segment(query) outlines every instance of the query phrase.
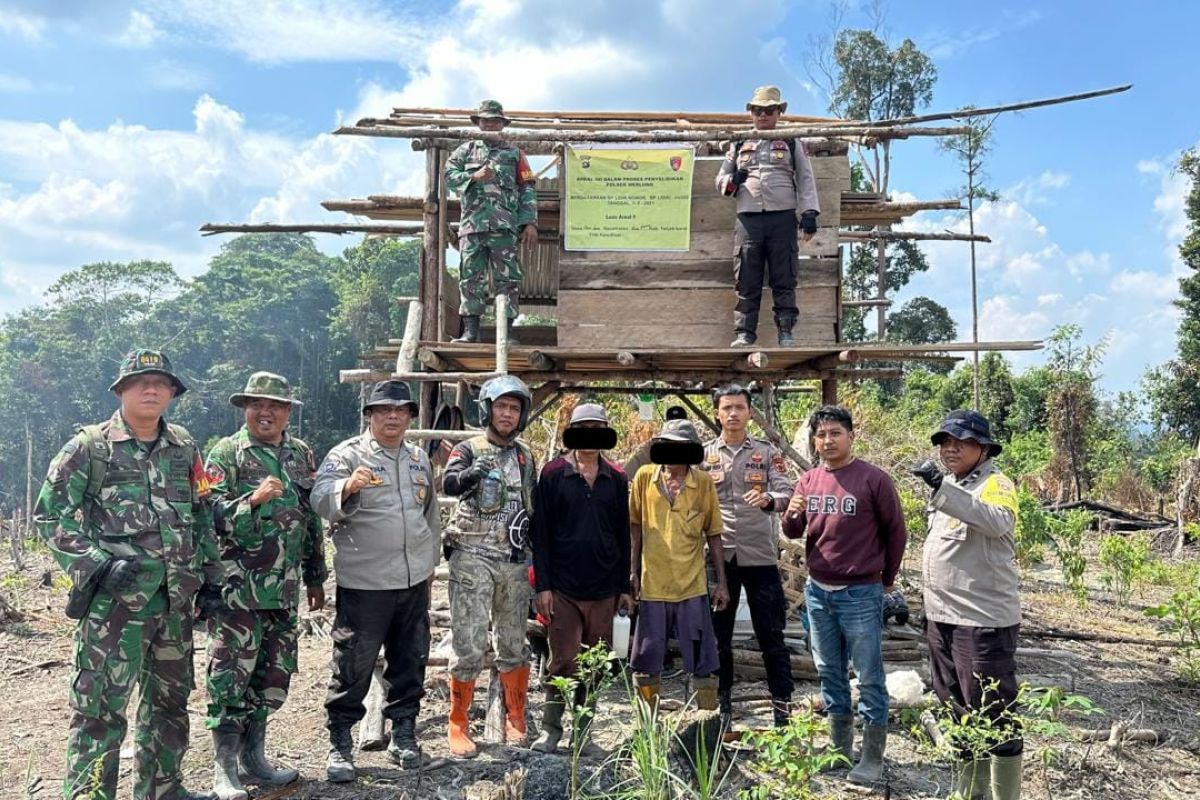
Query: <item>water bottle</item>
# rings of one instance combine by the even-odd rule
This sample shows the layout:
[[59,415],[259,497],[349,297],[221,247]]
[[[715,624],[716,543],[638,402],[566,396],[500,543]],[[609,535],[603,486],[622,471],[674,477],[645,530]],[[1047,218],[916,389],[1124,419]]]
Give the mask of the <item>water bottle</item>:
[[504,502],[504,486],[503,475],[498,465],[494,465],[481,480],[479,492],[478,507],[485,512],[498,511]]
[[626,610],[621,608],[613,619],[612,651],[617,658],[624,659],[628,658],[631,626],[631,621]]

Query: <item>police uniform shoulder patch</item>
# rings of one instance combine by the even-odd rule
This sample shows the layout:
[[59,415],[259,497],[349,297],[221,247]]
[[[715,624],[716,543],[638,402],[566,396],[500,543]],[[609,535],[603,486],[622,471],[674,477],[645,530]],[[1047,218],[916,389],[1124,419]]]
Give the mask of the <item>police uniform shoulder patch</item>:
[[205,467],[204,472],[210,487],[215,486],[225,480],[226,474],[223,468],[214,461],[210,460]]

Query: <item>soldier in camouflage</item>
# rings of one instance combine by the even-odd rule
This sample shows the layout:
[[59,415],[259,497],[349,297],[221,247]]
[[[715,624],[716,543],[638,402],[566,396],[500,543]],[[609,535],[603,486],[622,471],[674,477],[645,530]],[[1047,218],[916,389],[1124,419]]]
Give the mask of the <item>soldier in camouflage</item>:
[[36,509],[38,529],[74,585],[73,594],[85,597],[74,639],[74,676],[70,692],[71,720],[63,792],[66,799],[81,797],[116,800],[119,752],[127,727],[125,712],[135,682],[141,686],[135,740],[135,800],[178,800],[201,797],[183,789],[181,767],[189,736],[187,701],[193,682],[193,617],[199,608],[201,619],[218,605],[223,574],[208,504],[208,488],[197,446],[186,430],[161,419],[172,399],[187,391],[163,353],[139,348],[127,354],[110,389],[120,398],[120,408],[107,422],[83,427],[52,460]]
[[486,425],[486,433],[458,444],[451,453],[442,479],[445,494],[460,498],[446,532],[450,576],[449,585],[454,658],[451,663],[451,705],[448,728],[449,749],[455,757],[472,758],[478,751],[469,734],[468,714],[488,646],[489,621],[493,630],[495,661],[503,689],[507,714],[505,740],[521,746],[527,739],[526,706],[529,673],[526,628],[531,593],[527,565],[529,554],[528,521],[533,509],[532,496],[537,473],[532,451],[517,438],[527,423],[533,398],[524,383],[514,376],[501,376],[484,383],[479,396],[481,424]]
[[283,706],[297,662],[297,608],[300,583],[305,585],[309,611],[324,607],[324,582],[327,576],[321,521],[309,503],[316,467],[312,449],[286,431],[293,405],[299,405],[285,377],[266,372],[251,374],[244,391],[230,396],[230,403],[244,412],[245,425],[236,433],[219,441],[210,452],[205,469],[212,491],[212,506],[227,578],[221,612],[211,621],[207,681],[209,700],[206,726],[214,732],[214,791],[220,800],[245,800],[247,795],[239,779],[239,765],[247,778],[268,786],[284,786],[300,777],[296,769],[276,769],[266,760],[264,743],[268,715]]
[[509,123],[500,102],[485,99],[471,119],[488,136],[466,142],[453,151],[446,164],[445,177],[448,188],[461,198],[459,235],[461,260],[459,269],[460,313],[463,318],[463,335],[453,341],[478,343],[480,318],[487,308],[489,277],[494,284],[495,293],[508,295],[508,313],[510,321],[519,314],[519,292],[522,276],[517,243],[529,248],[535,247],[537,239],[536,179],[523,152],[497,135]]

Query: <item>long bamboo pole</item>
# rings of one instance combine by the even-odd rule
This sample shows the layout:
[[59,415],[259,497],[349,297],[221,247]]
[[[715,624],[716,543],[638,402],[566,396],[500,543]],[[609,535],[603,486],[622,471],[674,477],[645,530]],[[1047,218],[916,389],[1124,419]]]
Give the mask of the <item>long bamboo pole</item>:
[[[634,142],[662,143],[685,142],[703,142],[715,139],[742,139],[761,138],[761,131],[741,128],[735,129],[697,131],[687,130],[668,130],[645,132],[590,131],[580,130],[548,130],[541,132],[508,131],[488,136],[475,129],[453,129],[430,127],[394,127],[374,125],[344,126],[335,130],[334,134],[410,139],[425,139],[440,146],[442,142],[453,143],[484,138],[518,143],[539,142],[627,143]],[[877,139],[903,139],[913,137],[939,137],[961,135],[970,130],[965,126],[927,128],[905,127],[876,127],[862,126],[841,128],[826,126],[795,126],[786,128],[776,128],[772,133],[779,138],[863,136]]]
[[413,237],[422,235],[423,226],[412,223],[313,223],[291,224],[264,223],[258,224],[224,223],[206,223],[198,229],[205,236],[227,233],[330,233],[340,235],[350,233],[371,233]]
[[948,241],[991,242],[990,238],[984,235],[951,233],[880,230],[868,231],[838,231],[838,241],[848,242],[869,241]]

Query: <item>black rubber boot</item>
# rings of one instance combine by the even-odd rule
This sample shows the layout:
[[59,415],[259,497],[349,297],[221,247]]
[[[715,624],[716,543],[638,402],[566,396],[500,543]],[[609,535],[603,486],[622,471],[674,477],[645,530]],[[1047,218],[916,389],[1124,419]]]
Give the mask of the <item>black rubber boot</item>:
[[356,778],[356,772],[353,762],[353,740],[351,732],[351,726],[345,725],[329,728],[330,747],[327,765],[327,781],[335,783],[353,782]]
[[774,318],[778,333],[778,345],[781,347],[790,347],[795,346],[795,340],[793,334],[796,317],[789,314],[776,314]]
[[730,347],[739,348],[753,346],[756,342],[756,336],[752,333],[738,331],[735,340],[731,342]]
[[213,784],[214,793],[218,800],[248,800],[248,795],[239,778],[238,769],[238,753],[243,744],[243,734],[241,729],[236,723],[222,722],[212,733],[214,753]]
[[460,343],[478,343],[480,339],[480,315],[467,315],[462,317],[463,331],[461,336],[450,341]]
[[550,754],[555,752],[563,734],[563,726],[562,722],[565,709],[565,703],[559,690],[553,687],[547,687],[542,712],[541,733],[529,748],[535,752]]
[[722,728],[726,731],[731,730],[732,718],[732,696],[731,689],[726,689],[718,691],[718,705]]
[[774,727],[779,728],[785,727],[789,724],[791,713],[791,701],[787,698],[772,698],[771,703]]
[[587,687],[581,685],[576,688],[574,697],[577,713],[572,729],[571,740],[572,750],[577,751],[581,759],[600,760],[609,755],[592,740],[590,732],[595,719],[596,707],[596,698],[594,694],[589,702]]
[[242,771],[249,779],[264,785],[275,786],[285,786],[299,779],[299,771],[291,768],[276,768],[266,759],[265,748],[266,720],[248,722],[242,745],[240,763]]

